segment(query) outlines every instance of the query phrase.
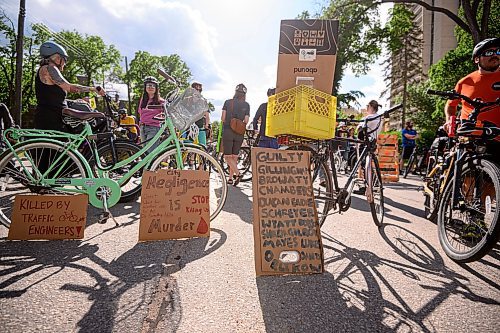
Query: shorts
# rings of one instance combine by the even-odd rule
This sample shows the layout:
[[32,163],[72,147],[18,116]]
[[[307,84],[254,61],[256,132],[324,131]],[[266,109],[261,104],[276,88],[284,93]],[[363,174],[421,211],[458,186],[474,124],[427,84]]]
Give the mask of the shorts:
[[243,135],[239,135],[235,134],[232,130],[225,130],[224,129],[222,138],[223,150],[223,154],[226,155],[239,155],[239,152],[244,139]]
[[403,146],[402,154],[402,158],[405,159],[409,159],[415,147],[416,146]]

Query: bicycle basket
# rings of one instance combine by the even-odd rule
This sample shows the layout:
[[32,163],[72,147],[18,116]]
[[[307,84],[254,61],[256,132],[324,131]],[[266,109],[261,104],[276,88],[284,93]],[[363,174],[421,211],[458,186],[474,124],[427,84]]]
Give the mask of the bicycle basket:
[[192,124],[203,117],[204,112],[208,110],[208,104],[204,97],[196,90],[190,87],[189,87],[168,106],[167,111],[168,115],[177,129],[182,132],[186,130]]

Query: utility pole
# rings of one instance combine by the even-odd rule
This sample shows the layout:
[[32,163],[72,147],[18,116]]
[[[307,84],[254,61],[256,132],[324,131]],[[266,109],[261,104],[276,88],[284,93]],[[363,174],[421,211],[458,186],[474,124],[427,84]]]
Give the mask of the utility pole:
[[22,99],[22,77],[23,55],[24,24],[25,16],[25,0],[20,0],[20,3],[18,19],[18,25],[16,45],[16,66],[15,89],[14,112],[14,119],[17,125],[21,125]]
[[[132,115],[131,103],[130,88],[130,79],[128,75],[128,63],[127,56],[125,56],[125,63],[126,69],[127,83],[128,101],[128,114]],[[137,113],[136,116],[137,117],[138,117]]]

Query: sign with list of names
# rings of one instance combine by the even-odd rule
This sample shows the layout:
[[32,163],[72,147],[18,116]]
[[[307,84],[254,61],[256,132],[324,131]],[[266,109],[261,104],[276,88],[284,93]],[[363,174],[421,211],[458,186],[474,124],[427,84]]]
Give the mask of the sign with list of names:
[[173,170],[145,171],[142,177],[142,185],[139,232],[139,241],[159,240],[210,236],[209,176],[208,171],[196,170]]
[[59,239],[83,239],[86,222],[88,201],[88,196],[84,194],[76,195],[19,195],[15,198],[11,221],[11,225],[9,229],[8,239],[13,240],[23,240],[46,239],[50,240]]
[[252,148],[253,214],[255,259],[256,275],[304,274],[322,273],[324,270],[322,245],[310,174],[310,153],[306,151],[282,150],[259,148]]

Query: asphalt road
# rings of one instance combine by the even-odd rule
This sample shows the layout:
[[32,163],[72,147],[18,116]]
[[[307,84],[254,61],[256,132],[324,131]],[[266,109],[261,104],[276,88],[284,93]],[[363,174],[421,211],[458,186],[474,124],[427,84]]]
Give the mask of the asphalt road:
[[227,202],[222,213],[211,224],[211,237],[206,238],[138,243],[139,203],[120,205],[112,209],[122,225],[115,228],[111,222],[101,225],[96,223],[97,211],[90,209],[84,241],[6,241],[7,229],[0,227],[0,332],[9,332],[454,332],[500,332],[500,252],[498,248],[480,261],[461,266],[448,259],[440,248],[435,225],[422,217],[423,198],[417,178],[386,186],[386,217],[384,227],[378,229],[373,222],[366,202],[362,196],[354,196],[351,209],[343,214],[329,216],[322,230],[326,272],[320,275],[256,277],[254,269],[251,184],[243,182],[239,188],[230,188]]

